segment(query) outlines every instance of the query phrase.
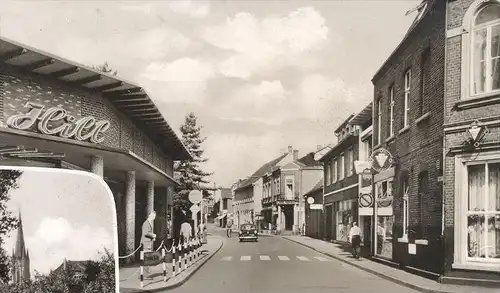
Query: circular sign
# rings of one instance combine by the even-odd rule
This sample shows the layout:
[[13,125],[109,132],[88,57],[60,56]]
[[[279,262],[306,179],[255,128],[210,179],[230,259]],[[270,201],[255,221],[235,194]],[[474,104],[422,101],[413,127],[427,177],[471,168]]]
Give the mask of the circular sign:
[[307,199],[308,204],[314,204],[314,200],[315,202],[314,198],[310,197],[309,197]]
[[372,167],[375,171],[380,172],[381,172],[388,169],[392,166],[393,161],[393,157],[389,151],[384,148],[380,148],[373,151],[373,152],[370,158],[370,161],[372,161]]
[[190,210],[192,213],[196,213],[200,211],[200,207],[196,204],[193,204],[190,209]]
[[197,190],[192,190],[189,194],[189,199],[191,203],[196,204],[200,203],[202,199],[202,195],[201,191]]
[[359,206],[364,208],[371,207],[373,203],[373,198],[371,194],[361,194],[359,198]]
[[387,207],[391,206],[392,202],[392,198],[386,197],[379,197],[378,201],[378,205],[381,207]]

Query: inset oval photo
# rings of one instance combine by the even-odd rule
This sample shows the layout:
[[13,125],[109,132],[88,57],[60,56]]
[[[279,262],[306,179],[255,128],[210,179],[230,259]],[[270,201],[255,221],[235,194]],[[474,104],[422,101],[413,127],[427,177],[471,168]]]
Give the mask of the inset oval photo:
[[0,167],[0,292],[27,293],[64,292],[116,292],[118,277],[116,211],[114,201],[110,190],[106,183],[96,175],[85,172],[39,168],[17,168]]

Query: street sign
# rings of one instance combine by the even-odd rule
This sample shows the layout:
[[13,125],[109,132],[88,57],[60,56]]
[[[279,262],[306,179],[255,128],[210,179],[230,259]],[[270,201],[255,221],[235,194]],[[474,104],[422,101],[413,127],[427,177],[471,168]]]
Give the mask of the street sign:
[[191,203],[196,204],[200,203],[202,200],[202,192],[198,190],[192,190],[189,194],[189,199]]
[[388,169],[392,166],[393,160],[393,158],[391,154],[387,149],[383,148],[379,148],[374,151],[373,152],[370,158],[372,165],[371,167],[377,172],[381,172]]
[[193,204],[190,209],[193,214],[195,214],[199,212],[200,210],[200,206],[199,208],[198,204]]
[[359,201],[359,206],[362,207],[371,207],[373,203],[373,198],[371,194],[360,194]]
[[144,265],[147,266],[155,266],[161,263],[162,261],[162,255],[161,251],[153,251],[151,252],[144,252]]
[[323,209],[323,205],[321,204],[311,204],[310,207],[310,209],[315,210],[321,210]]
[[315,202],[314,198],[310,197],[308,197],[307,200],[308,204],[312,205],[313,203],[314,205],[314,200]]

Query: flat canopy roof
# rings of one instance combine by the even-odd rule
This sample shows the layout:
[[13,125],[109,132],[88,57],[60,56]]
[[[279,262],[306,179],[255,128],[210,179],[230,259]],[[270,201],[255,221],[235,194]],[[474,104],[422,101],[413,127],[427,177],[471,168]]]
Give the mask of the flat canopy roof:
[[365,123],[371,119],[372,117],[372,113],[373,103],[371,102],[361,111],[352,118],[349,122],[349,124],[354,125],[360,125]]
[[61,81],[72,86],[77,86],[91,92],[100,94],[131,119],[134,124],[146,134],[165,152],[171,154],[174,160],[182,160],[191,158],[191,155],[172,129],[144,89],[132,83],[120,78],[62,58],[30,47],[5,38],[0,36],[0,62],[10,65],[25,71]]

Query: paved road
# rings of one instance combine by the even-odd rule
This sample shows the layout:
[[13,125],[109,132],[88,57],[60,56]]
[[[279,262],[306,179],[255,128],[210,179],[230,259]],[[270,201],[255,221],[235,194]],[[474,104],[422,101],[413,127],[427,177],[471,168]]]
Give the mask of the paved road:
[[223,248],[211,259],[190,279],[183,286],[169,291],[174,293],[195,292],[242,293],[299,293],[312,292],[317,293],[336,292],[363,293],[372,291],[390,293],[416,293],[417,291],[395,284],[318,253],[310,249],[277,237],[261,237],[258,242],[239,243],[238,238],[234,236],[227,240]]

